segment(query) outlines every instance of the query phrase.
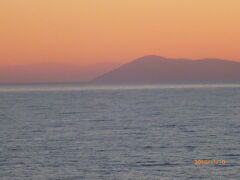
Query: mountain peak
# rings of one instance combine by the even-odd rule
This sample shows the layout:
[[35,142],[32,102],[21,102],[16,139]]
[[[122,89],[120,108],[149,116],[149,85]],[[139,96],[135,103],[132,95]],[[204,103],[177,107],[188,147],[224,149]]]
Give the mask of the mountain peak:
[[146,55],[148,56],[144,56],[136,59],[135,61],[138,60],[159,60],[168,59],[162,56],[152,55]]

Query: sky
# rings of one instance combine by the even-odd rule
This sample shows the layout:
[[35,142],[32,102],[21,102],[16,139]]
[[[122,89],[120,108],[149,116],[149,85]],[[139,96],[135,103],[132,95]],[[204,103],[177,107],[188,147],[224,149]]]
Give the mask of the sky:
[[191,58],[195,59],[212,57],[240,61],[240,20],[240,0],[0,0],[0,66],[13,65],[22,65],[44,63],[50,63],[73,64],[81,66],[86,66],[104,63],[113,63],[122,64],[142,56],[153,54],[173,58]]

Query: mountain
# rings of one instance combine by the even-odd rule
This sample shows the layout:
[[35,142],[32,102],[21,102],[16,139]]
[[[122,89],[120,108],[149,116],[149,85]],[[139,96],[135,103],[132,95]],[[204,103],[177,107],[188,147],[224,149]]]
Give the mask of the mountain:
[[217,59],[203,59],[199,60],[179,59],[171,59],[159,56],[152,55],[142,57],[120,67],[114,70],[97,77],[92,82],[150,82],[185,81],[229,81],[240,80],[240,62],[236,62],[232,61]]

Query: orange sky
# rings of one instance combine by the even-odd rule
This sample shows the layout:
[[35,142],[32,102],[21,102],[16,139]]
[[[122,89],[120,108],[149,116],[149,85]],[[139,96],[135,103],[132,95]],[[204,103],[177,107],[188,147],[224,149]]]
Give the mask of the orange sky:
[[144,55],[154,54],[169,57],[196,58],[215,57],[236,60],[240,60],[240,0],[0,0],[0,65],[13,64],[28,64],[44,62],[54,62],[84,65],[102,62],[116,62],[124,63]]

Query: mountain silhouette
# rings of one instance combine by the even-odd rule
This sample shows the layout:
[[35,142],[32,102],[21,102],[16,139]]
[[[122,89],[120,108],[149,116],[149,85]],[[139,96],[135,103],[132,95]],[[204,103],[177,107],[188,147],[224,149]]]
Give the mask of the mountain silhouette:
[[181,81],[231,81],[240,80],[240,62],[231,61],[227,60],[215,59],[202,59],[198,60],[182,59],[171,59],[159,56],[151,55],[142,57],[120,67],[114,70],[97,77],[92,82],[148,82]]

